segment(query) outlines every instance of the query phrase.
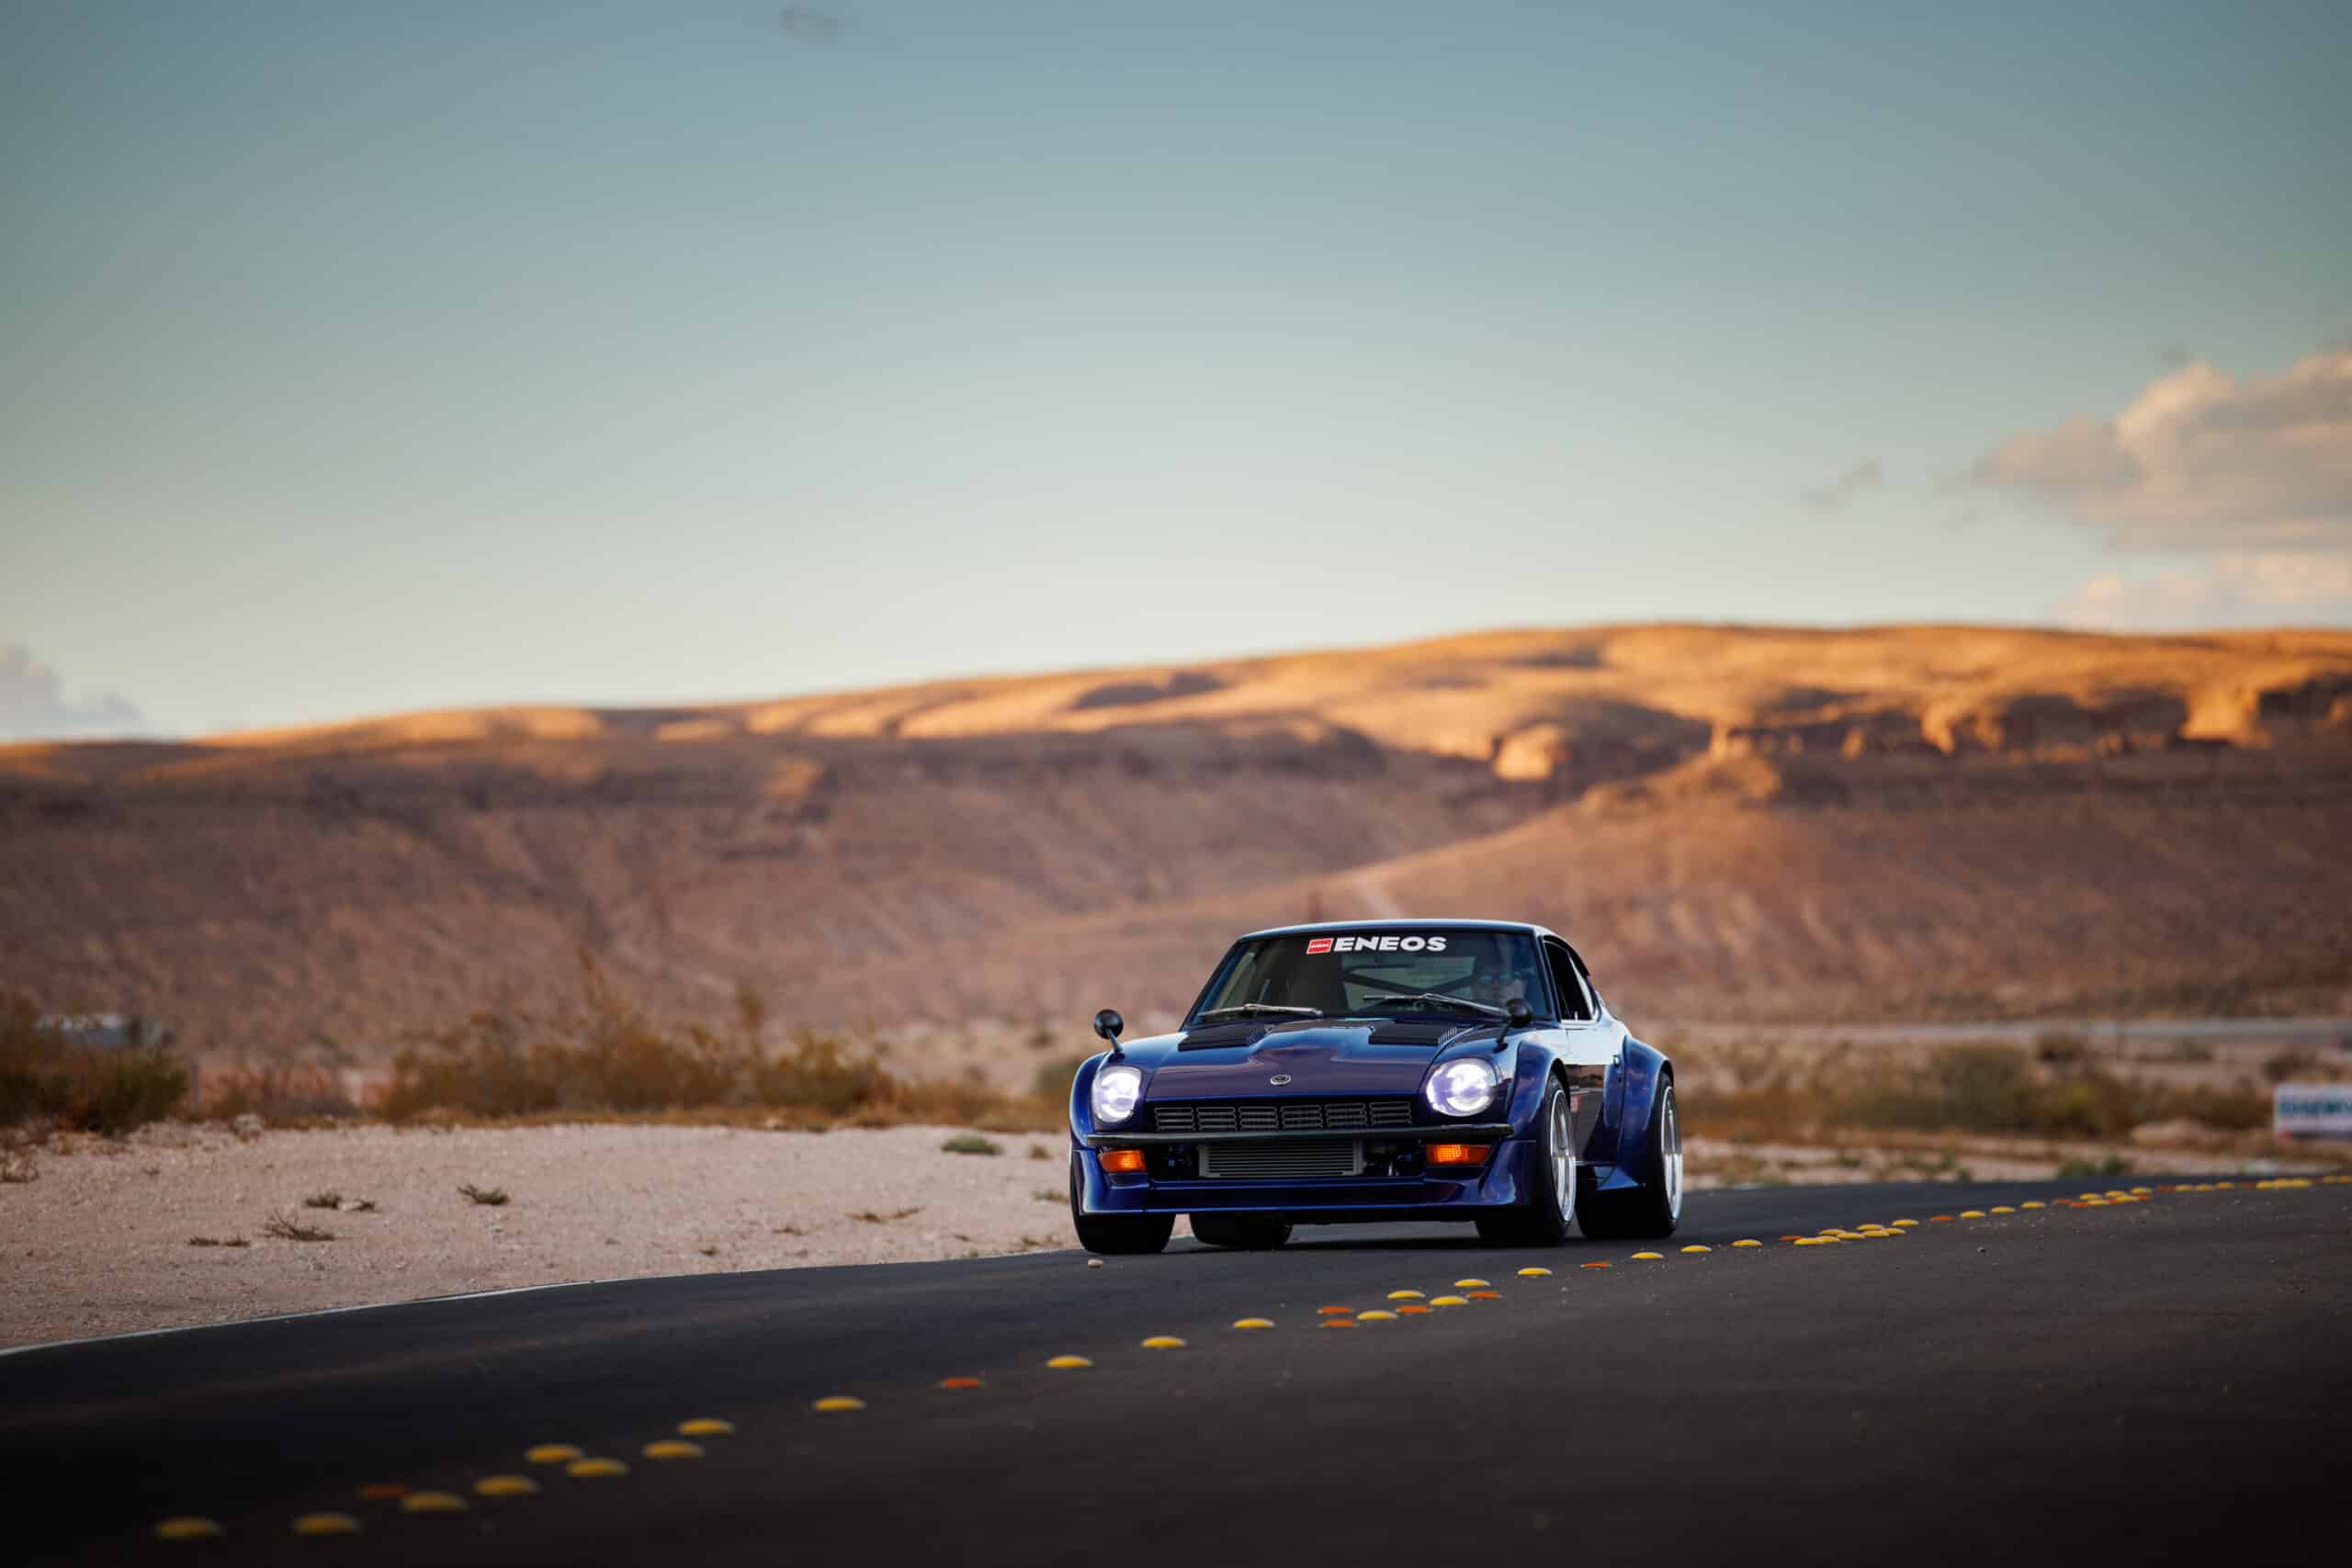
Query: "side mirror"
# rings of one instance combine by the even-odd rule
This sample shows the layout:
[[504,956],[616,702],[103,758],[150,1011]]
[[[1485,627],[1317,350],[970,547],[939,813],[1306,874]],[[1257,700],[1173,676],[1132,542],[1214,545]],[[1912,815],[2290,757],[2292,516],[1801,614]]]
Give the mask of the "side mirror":
[[1524,998],[1516,996],[1510,998],[1506,1005],[1509,1025],[1514,1029],[1525,1028],[1534,1020],[1532,1009]]
[[1115,1047],[1125,1026],[1123,1017],[1114,1010],[1103,1009],[1093,1017],[1092,1025],[1094,1032]]

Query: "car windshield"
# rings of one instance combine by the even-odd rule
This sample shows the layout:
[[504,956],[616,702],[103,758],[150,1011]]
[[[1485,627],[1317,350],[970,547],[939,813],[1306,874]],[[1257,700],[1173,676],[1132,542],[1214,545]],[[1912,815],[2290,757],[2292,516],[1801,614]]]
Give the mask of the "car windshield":
[[1550,1012],[1534,940],[1523,933],[1503,931],[1431,929],[1308,933],[1256,939],[1238,944],[1223,964],[1192,1022],[1255,1017],[1386,1017],[1452,1012],[1468,1018],[1500,1017],[1512,998],[1523,998],[1539,1016]]

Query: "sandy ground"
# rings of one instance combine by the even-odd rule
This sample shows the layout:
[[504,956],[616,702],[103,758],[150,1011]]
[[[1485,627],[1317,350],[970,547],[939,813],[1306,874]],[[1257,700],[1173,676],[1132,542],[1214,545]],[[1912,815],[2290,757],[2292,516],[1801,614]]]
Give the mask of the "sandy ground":
[[[560,1281],[987,1255],[1072,1245],[1059,1137],[993,1134],[997,1156],[948,1153],[940,1146],[957,1131],[932,1126],[819,1134],[715,1127],[587,1125],[494,1129],[261,1131],[163,1123],[119,1141],[70,1135],[9,1156],[0,1190],[0,1346]],[[2052,1176],[2064,1155],[2114,1151],[1980,1140],[1941,1148],[1827,1149],[1691,1141],[1690,1185]],[[2246,1164],[2239,1153],[2129,1150],[2134,1172],[2217,1170]],[[300,1241],[268,1235],[273,1216],[332,1233],[332,1240]],[[503,1206],[480,1205],[458,1190],[465,1184],[508,1193]],[[310,1208],[305,1201],[333,1194],[343,1206]]]
[[[25,1155],[38,1179],[0,1185],[0,1344],[14,1344],[557,1281],[995,1254],[1072,1245],[1059,1139],[992,1134],[998,1156],[943,1152],[955,1129],[914,1127],[819,1134],[711,1128],[600,1125],[512,1129],[272,1131],[239,1137],[225,1127],[161,1124],[120,1142],[66,1138]],[[264,1233],[273,1213],[332,1232],[333,1241],[278,1240]],[[376,1203],[372,1213],[310,1209],[304,1200],[329,1192]],[[463,1183],[509,1193],[505,1206],[481,1206],[458,1190]],[[247,1241],[246,1247],[190,1245],[193,1237]]]

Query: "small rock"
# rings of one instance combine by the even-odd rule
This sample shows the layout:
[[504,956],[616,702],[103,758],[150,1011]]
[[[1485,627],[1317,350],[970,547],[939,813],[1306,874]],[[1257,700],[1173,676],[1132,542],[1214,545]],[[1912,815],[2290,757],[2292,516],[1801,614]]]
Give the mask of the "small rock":
[[1087,1260],[1086,1266],[1091,1269],[1099,1269],[1104,1266],[1100,1258],[1091,1258]]

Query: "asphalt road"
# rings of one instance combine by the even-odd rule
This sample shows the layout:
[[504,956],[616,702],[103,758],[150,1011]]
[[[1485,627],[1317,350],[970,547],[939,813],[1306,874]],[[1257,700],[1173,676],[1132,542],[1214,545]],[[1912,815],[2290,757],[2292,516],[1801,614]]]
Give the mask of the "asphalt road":
[[[2347,1524],[2337,1490],[2352,1450],[2352,1184],[2158,1194],[2144,1202],[1936,1221],[1930,1216],[2075,1194],[2079,1183],[1702,1192],[1662,1260],[1634,1261],[1637,1245],[1580,1243],[1534,1253],[1482,1247],[1464,1229],[1315,1230],[1278,1255],[1176,1249],[1089,1269],[1081,1254],[656,1280],[456,1300],[45,1348],[0,1359],[0,1560],[96,1562],[778,1563],[1370,1563],[1534,1560],[1689,1562],[2338,1561]],[[1317,1327],[1319,1307],[1385,1308],[1394,1289],[1439,1296],[1476,1277],[1499,1295],[1336,1332]],[[627,1461],[626,1475],[581,1480],[524,1453],[549,1442]],[[732,1423],[694,1459],[650,1461],[641,1450],[696,1416]],[[1905,1218],[1923,1222],[1904,1237],[1796,1247],[1780,1236]],[[464,1513],[411,1514],[366,1486],[444,1490],[467,1499]],[[217,1521],[220,1539],[165,1543],[153,1526],[181,1514]],[[361,1534],[306,1538],[291,1525],[309,1511],[347,1514]],[[472,1487],[493,1473],[532,1476],[535,1495],[483,1497]],[[831,1394],[865,1402],[846,1414],[811,1408]]]

